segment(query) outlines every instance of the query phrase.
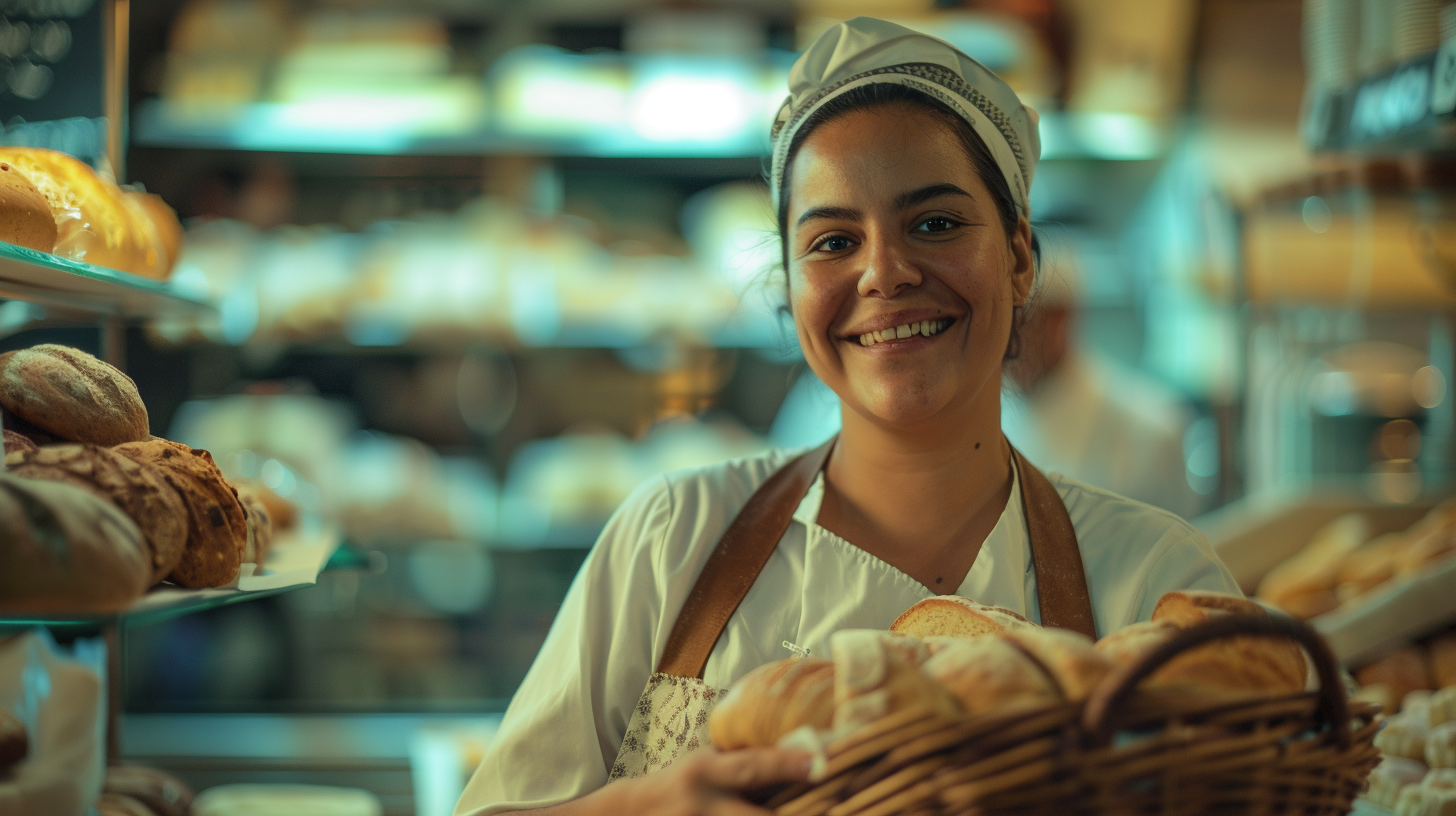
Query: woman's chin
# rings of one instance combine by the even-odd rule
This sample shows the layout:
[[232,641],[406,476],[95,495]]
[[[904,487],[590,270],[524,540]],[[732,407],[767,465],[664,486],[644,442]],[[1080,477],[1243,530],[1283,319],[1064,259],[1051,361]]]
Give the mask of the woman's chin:
[[877,394],[865,394],[858,400],[861,413],[881,424],[909,427],[923,423],[943,413],[951,401],[949,394],[940,399],[939,395],[894,389],[887,389]]

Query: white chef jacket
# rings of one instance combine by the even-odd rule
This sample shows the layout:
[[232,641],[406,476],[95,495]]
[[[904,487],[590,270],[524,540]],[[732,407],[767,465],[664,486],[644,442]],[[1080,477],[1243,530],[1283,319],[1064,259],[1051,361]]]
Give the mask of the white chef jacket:
[[[578,798],[604,785],[635,707],[661,655],[684,601],[724,531],[758,486],[793,455],[776,451],[659,477],[639,487],[613,515],[573,583],[540,653],[506,712],[496,737],[457,805],[456,816],[475,816],[550,806]],[[816,523],[825,485],[822,472],[799,506],[787,531],[715,646],[703,672],[706,684],[721,689],[766,662],[791,656],[785,641],[826,657],[831,633],[846,628],[885,628],[908,607],[937,593]],[[1157,600],[1167,590],[1194,588],[1239,594],[1237,584],[1199,532],[1172,514],[1054,474],[1048,476],[1067,506],[1081,549],[1098,633],[1105,633],[1149,617]],[[956,594],[1039,619],[1036,584],[1015,468],[1009,500]]]

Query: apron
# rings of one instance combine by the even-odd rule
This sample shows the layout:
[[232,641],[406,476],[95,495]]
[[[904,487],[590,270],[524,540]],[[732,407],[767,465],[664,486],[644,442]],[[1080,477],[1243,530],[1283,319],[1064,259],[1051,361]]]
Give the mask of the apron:
[[[661,661],[634,709],[620,750],[609,775],[609,781],[640,776],[671,764],[676,758],[709,744],[707,722],[710,711],[726,690],[714,689],[702,680],[704,669],[720,635],[782,538],[798,507],[827,460],[836,440],[831,441],[788,462],[756,491],[725,532],[701,572],[669,636]],[[1028,531],[1042,625],[1070,629],[1096,639],[1091,603],[1075,531],[1061,498],[1047,478],[1012,447],[1019,473],[1020,494]]]

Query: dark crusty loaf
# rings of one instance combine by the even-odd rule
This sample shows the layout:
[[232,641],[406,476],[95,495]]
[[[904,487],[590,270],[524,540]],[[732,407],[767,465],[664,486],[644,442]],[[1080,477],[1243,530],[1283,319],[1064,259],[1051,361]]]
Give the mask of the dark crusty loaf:
[[247,540],[246,516],[235,491],[227,482],[207,451],[193,449],[183,444],[157,438],[141,442],[126,443],[115,448],[118,453],[159,469],[164,479],[181,497],[186,508],[188,523],[187,541],[182,557],[169,576],[172,581],[189,588],[225,586],[234,579],[241,564]]
[[138,526],[147,541],[153,570],[152,583],[160,582],[174,569],[182,557],[187,537],[186,511],[181,498],[154,466],[138,462],[111,449],[92,445],[66,444],[7,454],[6,469],[21,477],[64,482],[86,488],[112,501]]
[[0,587],[0,613],[31,614],[99,614],[119,611],[130,605],[150,585],[151,565],[144,540],[136,525],[113,504],[87,490],[67,484],[26,479],[9,474],[0,474]]
[[0,406],[12,414],[63,440],[109,446],[148,439],[148,414],[133,381],[118,369],[80,350],[60,345],[47,344],[0,355]]

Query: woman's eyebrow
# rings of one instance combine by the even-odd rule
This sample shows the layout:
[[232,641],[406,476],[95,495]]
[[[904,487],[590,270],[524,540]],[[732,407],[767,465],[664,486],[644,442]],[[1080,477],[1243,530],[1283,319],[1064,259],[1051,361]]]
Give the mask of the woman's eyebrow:
[[826,206],[811,208],[805,211],[796,222],[796,226],[800,226],[812,219],[857,220],[860,216],[860,211],[845,207]]
[[950,195],[957,195],[972,198],[971,194],[951,183],[938,183],[900,194],[895,198],[894,205],[897,210],[901,210],[909,208],[941,196]]

